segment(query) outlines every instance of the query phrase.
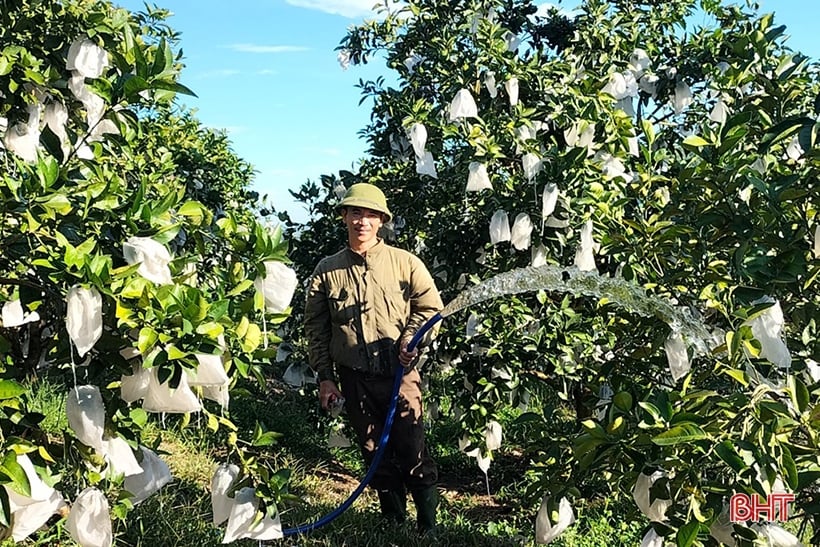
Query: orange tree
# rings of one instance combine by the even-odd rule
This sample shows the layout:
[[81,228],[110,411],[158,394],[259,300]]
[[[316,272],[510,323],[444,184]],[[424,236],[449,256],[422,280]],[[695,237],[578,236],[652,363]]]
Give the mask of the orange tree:
[[[304,185],[294,196],[331,218],[339,187],[355,179],[374,183],[385,189],[396,217],[391,236],[420,254],[437,277],[446,301],[463,289],[499,273],[534,264],[589,270],[636,285],[684,310],[712,334],[705,338],[613,305],[609,299],[548,292],[503,297],[447,319],[438,344],[438,360],[453,365],[438,373],[439,384],[457,411],[469,450],[485,465],[496,439],[488,425],[544,389],[556,395],[519,417],[531,429],[523,448],[530,464],[528,502],[552,509],[565,497],[573,503],[598,496],[632,496],[651,521],[645,540],[664,538],[679,545],[751,544],[759,534],[782,535],[780,528],[728,524],[726,509],[732,493],[765,494],[783,489],[797,495],[792,511],[818,535],[816,486],[820,468],[817,433],[819,261],[817,116],[820,110],[818,65],[787,46],[784,28],[769,14],[715,0],[671,2],[586,0],[572,13],[540,10],[528,0],[440,2],[414,0],[350,30],[339,46],[341,56],[353,64],[383,60],[394,77],[361,83],[363,100],[373,100],[372,122],[360,131],[369,151],[358,170]],[[327,218],[298,226],[282,216],[300,234],[292,253],[304,276],[326,249]],[[574,419],[565,427],[554,426],[568,411]]]
[[[196,408],[228,447],[228,458],[241,465],[241,477],[233,487],[251,486],[273,516],[276,501],[287,495],[286,472],[268,469],[251,447],[268,445],[276,438],[260,424],[253,439],[242,444],[227,413],[230,389],[241,377],[264,382],[260,363],[275,349],[277,338],[265,328],[287,318],[287,305],[267,306],[263,292],[257,289],[268,265],[285,263],[287,246],[280,233],[262,221],[251,190],[252,168],[234,154],[225,135],[205,128],[176,102],[177,95],[193,93],[177,81],[182,67],[176,35],[164,22],[167,12],[155,9],[135,15],[104,1],[4,2],[0,18],[0,216],[0,298],[4,310],[0,327],[0,421],[2,428],[0,483],[0,525],[18,541],[29,524],[19,511],[19,496],[32,496],[40,480],[62,492],[70,504],[69,493],[93,486],[107,495],[116,518],[125,518],[136,493],[128,472],[115,468],[119,458],[136,459],[146,469],[143,432],[151,411],[183,412],[183,426]],[[41,428],[43,416],[29,410],[25,385],[45,376],[90,395],[88,401],[75,397],[80,410],[63,436],[47,435]],[[172,408],[186,396],[190,406]],[[110,446],[128,447],[116,456]],[[205,363],[213,377],[203,381]],[[28,473],[28,461],[37,474]]]

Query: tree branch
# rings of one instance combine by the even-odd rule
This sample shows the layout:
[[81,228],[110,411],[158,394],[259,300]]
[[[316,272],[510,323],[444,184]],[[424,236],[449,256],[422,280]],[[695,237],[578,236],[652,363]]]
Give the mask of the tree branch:
[[25,286],[45,291],[46,289],[45,287],[36,283],[27,280],[19,279],[12,278],[0,277],[0,285],[8,285]]

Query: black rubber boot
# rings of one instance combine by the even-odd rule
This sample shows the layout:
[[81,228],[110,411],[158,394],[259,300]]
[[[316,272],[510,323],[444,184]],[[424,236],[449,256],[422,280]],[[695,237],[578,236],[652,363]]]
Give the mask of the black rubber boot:
[[378,494],[382,516],[388,520],[399,524],[403,523],[406,517],[406,494],[404,490],[399,491],[393,490],[379,490]]
[[436,530],[436,521],[438,501],[439,501],[437,489],[434,485],[424,489],[412,491],[412,496],[416,507],[417,515],[417,523],[419,532],[426,536],[434,537]]

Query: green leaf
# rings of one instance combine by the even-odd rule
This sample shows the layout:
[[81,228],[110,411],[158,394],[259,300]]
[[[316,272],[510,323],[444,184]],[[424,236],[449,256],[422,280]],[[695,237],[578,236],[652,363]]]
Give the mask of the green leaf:
[[616,407],[620,410],[626,412],[630,411],[632,407],[633,401],[632,395],[629,392],[623,391],[616,394],[613,398],[613,402]]
[[0,336],[0,355],[6,354],[10,352],[11,350],[11,342],[5,337],[1,335]]
[[17,492],[27,497],[31,497],[31,485],[23,467],[18,463],[16,453],[12,451],[8,451],[0,464],[0,472],[4,473],[11,481],[8,485],[12,487]]
[[187,201],[177,210],[178,214],[189,218],[192,223],[198,226],[202,224],[203,220],[209,224],[211,216],[209,211],[198,201]]
[[6,55],[0,53],[0,76],[4,76],[10,73],[13,67],[13,64]]
[[582,422],[583,427],[586,429],[588,434],[594,439],[601,440],[607,440],[607,435],[604,429],[595,421],[590,419]]
[[784,472],[784,477],[787,484],[792,491],[797,491],[799,484],[799,477],[796,464],[789,449],[785,446],[781,445],[782,450],[783,450],[781,458],[781,467]]
[[748,385],[748,381],[746,375],[744,371],[737,369],[724,369],[722,372],[736,380],[739,383],[745,387]]
[[230,300],[224,299],[212,303],[209,308],[209,314],[212,319],[216,321],[223,317],[228,312],[230,305]]
[[[44,201],[42,203],[45,208],[52,210],[62,215],[66,215],[70,213],[72,209],[71,203],[66,195],[60,193],[56,194],[53,194]],[[42,198],[41,198],[36,201],[42,201]]]
[[162,38],[156,48],[154,60],[150,76],[155,76],[164,72],[166,68],[167,56],[171,53],[166,40]]
[[207,322],[201,324],[196,327],[196,332],[199,334],[203,334],[215,339],[220,335],[224,333],[224,328],[221,324],[214,322]]
[[782,140],[791,136],[803,126],[807,124],[811,125],[815,124],[813,119],[805,117],[794,117],[783,120],[767,130],[758,148],[758,152],[763,153],[767,152],[772,145]]
[[802,149],[806,152],[810,151],[814,146],[817,141],[817,124],[805,124],[800,129],[798,133],[798,141]]
[[173,82],[155,80],[152,84],[153,89],[165,90],[180,94],[196,97],[198,96],[195,93],[187,87],[177,82],[171,81]]
[[[156,346],[143,360],[143,368],[158,367],[167,362],[168,358],[167,351]],[[166,369],[161,369],[157,372],[161,383],[165,381],[170,374],[170,372]]]
[[29,69],[24,70],[24,74],[27,79],[36,83],[42,86],[45,85],[46,81],[45,76],[40,72]]
[[134,408],[130,410],[129,415],[130,419],[138,426],[143,427],[148,424],[148,413],[144,409],[140,408]]
[[142,50],[143,46],[140,42],[135,41],[130,52],[133,53],[136,72],[136,74],[139,78],[143,79],[148,77],[148,67]]
[[257,349],[262,341],[262,333],[259,327],[253,323],[249,323],[246,331],[240,342],[243,351],[250,353]]
[[797,490],[803,490],[820,480],[820,471],[807,471],[803,472],[798,472],[798,483]]
[[730,116],[727,120],[722,131],[722,137],[728,135],[730,131],[736,127],[744,127],[748,125],[753,116],[753,112],[746,110]]
[[19,397],[27,391],[23,385],[13,380],[0,380],[0,399],[15,399]]
[[676,537],[676,543],[677,547],[691,547],[697,539],[700,528],[700,523],[696,520],[686,524],[679,528]]
[[51,130],[50,126],[45,125],[40,136],[40,141],[48,153],[55,158],[57,163],[62,163],[64,159],[62,144],[59,137]]
[[[150,283],[149,281],[142,277],[133,277],[122,290],[120,295],[124,298],[137,299],[141,297]],[[132,273],[139,268],[139,264],[135,264],[128,267],[130,273]]]
[[112,211],[116,209],[120,206],[120,200],[118,196],[114,195],[108,195],[97,199],[93,200],[91,206],[95,209],[106,211]]
[[266,432],[258,434],[253,440],[252,445],[259,447],[266,446],[270,446],[276,443],[279,438],[283,437],[283,434],[271,431]]
[[715,446],[715,451],[720,458],[722,460],[738,474],[748,468],[747,464],[745,462],[737,453],[732,442],[727,440]]
[[718,149],[718,153],[720,156],[733,149],[735,145],[749,133],[748,127],[743,126],[739,126],[726,133],[727,133]]
[[0,525],[8,529],[12,528],[11,527],[11,519],[12,513],[11,508],[9,502],[9,498],[8,491],[4,488],[0,488]]
[[123,75],[122,93],[125,98],[132,102],[137,102],[139,93],[150,88],[149,84],[143,77],[132,75]]
[[142,355],[146,355],[149,351],[156,343],[158,339],[158,334],[152,327],[143,327],[139,333],[137,347]]
[[793,374],[788,376],[789,395],[794,405],[801,414],[805,412],[808,407],[810,400],[810,395],[806,386],[800,378]]
[[168,360],[176,360],[183,359],[188,356],[188,353],[181,350],[174,345],[167,346]]
[[236,285],[228,294],[228,296],[235,296],[240,294],[246,290],[253,286],[253,280],[245,279]]
[[697,135],[692,135],[683,140],[683,144],[687,146],[695,148],[699,148],[705,146],[710,146],[712,143]]
[[104,99],[106,103],[110,103],[113,101],[114,89],[111,82],[107,79],[103,78],[91,79],[85,79],[89,88],[97,95]]
[[92,253],[96,245],[96,238],[92,236],[76,247],[76,252],[84,258]]
[[526,412],[518,416],[513,422],[518,425],[529,423],[539,423],[543,422],[543,418],[540,414],[533,412]]
[[650,150],[655,140],[655,133],[654,128],[651,121],[644,119],[642,121],[642,125],[643,131],[647,139],[647,142],[649,145]]
[[652,438],[652,442],[660,446],[667,446],[691,442],[705,439],[709,437],[704,430],[698,425],[691,423],[681,423]]
[[654,404],[644,401],[639,401],[637,405],[651,415],[655,423],[662,422],[664,421],[660,411]]

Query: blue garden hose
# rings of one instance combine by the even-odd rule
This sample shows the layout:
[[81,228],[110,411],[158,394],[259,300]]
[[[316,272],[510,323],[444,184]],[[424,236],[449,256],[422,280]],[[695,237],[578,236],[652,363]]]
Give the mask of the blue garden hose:
[[[392,426],[397,405],[399,391],[405,371],[404,367],[398,366],[395,375],[391,401],[380,440],[372,461],[367,473],[358,486],[343,503],[333,511],[312,523],[307,524],[283,530],[283,535],[287,536],[309,532],[319,528],[331,522],[351,506],[372,479],[383,458]],[[443,317],[438,313],[432,317],[416,332],[407,346],[407,350],[412,352],[426,333]]]

